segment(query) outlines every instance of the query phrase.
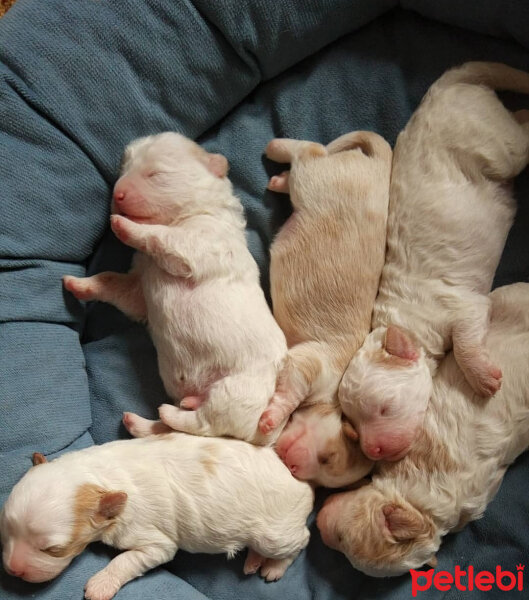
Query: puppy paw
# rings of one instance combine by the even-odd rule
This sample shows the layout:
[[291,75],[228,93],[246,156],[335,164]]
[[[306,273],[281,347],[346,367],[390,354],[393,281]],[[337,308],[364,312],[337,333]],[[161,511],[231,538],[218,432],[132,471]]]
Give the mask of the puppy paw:
[[184,412],[179,408],[169,404],[162,404],[158,409],[159,415],[162,422],[173,429],[177,429],[179,425],[179,417],[181,412]]
[[111,223],[111,229],[119,240],[125,244],[130,245],[135,244],[133,245],[139,249],[138,231],[137,227],[142,227],[126,217],[119,215],[111,215],[110,219]]
[[502,372],[499,368],[491,364],[486,364],[480,369],[470,373],[468,373],[467,378],[474,391],[479,395],[484,398],[493,396],[501,388]]
[[265,558],[249,547],[247,556],[244,564],[243,571],[245,575],[255,574],[263,564],[265,562]]
[[266,188],[272,191],[282,193],[289,193],[289,179],[290,171],[285,171],[280,174],[275,176],[272,176]]
[[265,411],[263,413],[259,421],[258,427],[260,432],[266,435],[277,429],[288,416],[288,410],[286,413],[282,404],[282,399],[276,394]]
[[72,276],[67,275],[62,278],[63,282],[64,288],[73,294],[77,299],[86,301],[94,299],[94,290],[91,285],[88,281],[88,278],[79,278]]
[[88,581],[84,588],[85,592],[84,596],[86,600],[109,600],[115,596],[121,586],[119,583],[112,578],[103,570],[91,577]]
[[180,404],[180,408],[188,410],[196,410],[202,405],[204,398],[199,396],[187,396],[181,400]]
[[271,582],[279,580],[284,574],[292,562],[292,559],[284,559],[280,560],[276,559],[272,559],[268,558],[264,563],[260,570],[260,574],[267,582]]

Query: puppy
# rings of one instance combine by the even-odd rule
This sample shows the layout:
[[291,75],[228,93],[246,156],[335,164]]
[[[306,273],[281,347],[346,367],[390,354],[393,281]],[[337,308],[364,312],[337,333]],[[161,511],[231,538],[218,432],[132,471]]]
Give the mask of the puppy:
[[272,178],[268,187],[274,191],[290,192],[294,213],[280,231],[271,248],[271,292],[275,317],[285,334],[290,351],[279,379],[277,390],[259,425],[264,434],[274,430],[303,402],[303,408],[296,412],[276,443],[276,450],[294,475],[301,479],[316,481],[328,487],[338,487],[357,481],[370,470],[372,463],[365,458],[359,449],[356,433],[349,423],[343,426],[336,392],[345,368],[369,331],[372,312],[384,259],[391,156],[390,146],[376,133],[358,131],[344,135],[327,146],[311,142],[282,139],[271,140],[266,150],[267,156],[275,161],[292,163],[291,171]]
[[132,270],[127,274],[105,272],[88,278],[64,277],[64,284],[78,299],[110,302],[134,319],[146,322],[157,350],[159,369],[167,393],[175,400],[181,400],[180,408],[166,404],[159,408],[162,423],[147,421],[128,413],[126,421],[131,431],[166,432],[171,428],[198,435],[215,436],[229,435],[258,444],[271,444],[279,432],[261,433],[256,426],[275,389],[277,376],[286,354],[285,338],[272,315],[260,286],[258,268],[247,247],[243,210],[226,175],[228,166],[224,156],[209,153],[190,140],[176,133],[164,133],[137,140],[128,146],[124,154],[122,174],[114,187],[112,229],[120,240],[137,250]]
[[354,567],[372,576],[398,575],[429,562],[435,566],[435,556],[445,534],[461,528],[470,521],[480,518],[499,487],[508,465],[529,446],[529,372],[526,365],[529,352],[529,283],[520,283],[496,289],[489,297],[492,308],[492,318],[486,344],[491,356],[503,368],[503,385],[496,402],[483,403],[476,395],[461,371],[453,353],[444,360],[434,380],[433,392],[421,431],[407,456],[398,463],[382,463],[372,482],[356,491],[331,496],[318,515],[317,523],[325,543],[345,554]]
[[501,103],[491,88],[529,92],[529,75],[501,64],[477,62],[446,72],[430,89],[398,140],[395,148],[390,190],[387,253],[372,321],[373,330],[351,362],[340,384],[339,397],[343,411],[358,431],[363,451],[371,459],[398,460],[407,452],[421,426],[438,362],[453,345],[455,358],[469,383],[479,396],[491,396],[500,388],[502,372],[489,358],[484,345],[490,308],[489,291],[517,207],[508,182],[526,166],[529,156],[529,110],[511,114]]
[[[64,455],[52,462],[32,467],[13,489],[3,509],[0,524],[4,566],[7,572],[30,582],[43,582],[56,577],[90,543],[97,540],[125,551],[113,559],[104,569],[90,578],[85,587],[85,597],[89,600],[109,600],[128,582],[155,567],[172,559],[179,548],[190,552],[227,553],[229,557],[248,545],[249,550],[244,569],[245,574],[259,572],[268,581],[278,580],[308,542],[309,534],[305,523],[313,504],[313,494],[309,485],[294,479],[271,448],[258,447],[238,440],[198,437],[177,432],[143,439],[117,441]],[[36,463],[42,463],[42,455],[36,455]]]

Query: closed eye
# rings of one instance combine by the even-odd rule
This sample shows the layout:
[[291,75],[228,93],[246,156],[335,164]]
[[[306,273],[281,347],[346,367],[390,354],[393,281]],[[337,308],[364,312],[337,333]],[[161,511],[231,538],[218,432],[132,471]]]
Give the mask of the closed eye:
[[63,554],[65,550],[63,547],[55,545],[56,546],[51,546],[44,549],[41,551],[51,556],[56,557],[61,557]]

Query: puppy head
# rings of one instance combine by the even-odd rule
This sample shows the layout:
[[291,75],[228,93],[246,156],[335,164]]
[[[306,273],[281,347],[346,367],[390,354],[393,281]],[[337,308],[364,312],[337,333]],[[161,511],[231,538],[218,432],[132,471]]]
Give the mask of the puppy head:
[[100,538],[103,532],[112,525],[125,507],[127,496],[124,492],[105,490],[92,483],[81,483],[72,469],[62,469],[56,461],[32,467],[13,489],[0,514],[0,532],[3,550],[3,562],[6,572],[30,582],[41,582],[51,580],[64,570],[76,555],[80,554],[89,543]]
[[[113,196],[112,212],[124,215],[137,222],[168,224],[174,220],[199,209],[204,213],[217,202],[226,201],[225,194],[218,194],[219,189],[231,189],[231,184],[227,178],[228,162],[223,155],[209,153],[200,146],[182,135],[171,132],[138,139],[132,142],[125,150],[122,161],[121,176],[115,184]],[[207,197],[208,207],[204,206],[204,197]]]
[[324,543],[334,549],[343,552],[354,567],[371,576],[380,577],[400,575],[411,569],[420,567],[427,562],[433,560],[441,542],[441,537],[437,527],[429,516],[419,511],[403,498],[394,494],[384,495],[370,484],[357,490],[330,496],[318,514],[317,523]]
[[352,359],[341,381],[338,393],[342,410],[358,432],[362,449],[371,460],[399,460],[407,453],[422,423],[432,389],[432,377],[423,351],[407,332],[394,326],[386,328],[380,327],[371,332],[362,346]]
[[317,405],[296,410],[275,444],[275,449],[282,460],[296,478],[326,487],[341,487],[355,482],[363,477],[371,470],[373,463],[365,457],[360,448],[357,434],[349,423],[343,423],[341,411],[338,407]]

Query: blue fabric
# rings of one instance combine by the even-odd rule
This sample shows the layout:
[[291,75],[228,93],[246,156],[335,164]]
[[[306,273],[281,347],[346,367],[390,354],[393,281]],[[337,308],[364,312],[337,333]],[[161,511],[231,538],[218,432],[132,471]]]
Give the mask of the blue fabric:
[[[356,128],[376,130],[393,143],[430,84],[447,68],[470,59],[496,60],[529,70],[529,8],[525,0],[486,0],[474,3],[403,0],[399,9],[397,0],[325,0],[239,1],[83,0],[19,0],[0,23],[0,201],[2,205],[0,231],[0,504],[27,468],[34,450],[50,455],[125,436],[119,417],[126,408],[150,417],[166,396],[158,375],[154,347],[145,331],[107,304],[82,305],[62,291],[61,275],[91,273],[106,269],[127,270],[132,255],[108,230],[110,195],[123,147],[134,137],[170,129],[182,132],[229,157],[232,179],[247,211],[249,245],[261,268],[263,285],[267,289],[268,245],[290,210],[287,198],[264,191],[268,177],[279,168],[262,157],[263,146],[275,135],[327,141]],[[324,547],[313,524],[311,544],[278,584],[242,576],[242,554],[229,562],[225,557],[178,554],[173,562],[124,587],[118,599],[316,599],[410,599],[410,577],[374,580],[354,571],[343,556]],[[526,529],[529,506],[529,456],[524,456],[512,467],[485,518],[446,540],[440,553],[440,568],[452,570],[455,564],[493,570],[497,563],[511,570],[528,555],[529,541]],[[9,600],[32,596],[49,600],[81,598],[84,583],[113,553],[96,545],[78,557],[59,579],[44,585],[25,584],[0,572],[0,599]],[[529,176],[526,171],[516,182],[519,212],[496,277],[496,285],[529,278]],[[475,598],[480,592],[445,592],[447,598]],[[528,98],[507,97],[513,107],[528,106]],[[441,592],[422,592],[424,598],[437,598]]]

